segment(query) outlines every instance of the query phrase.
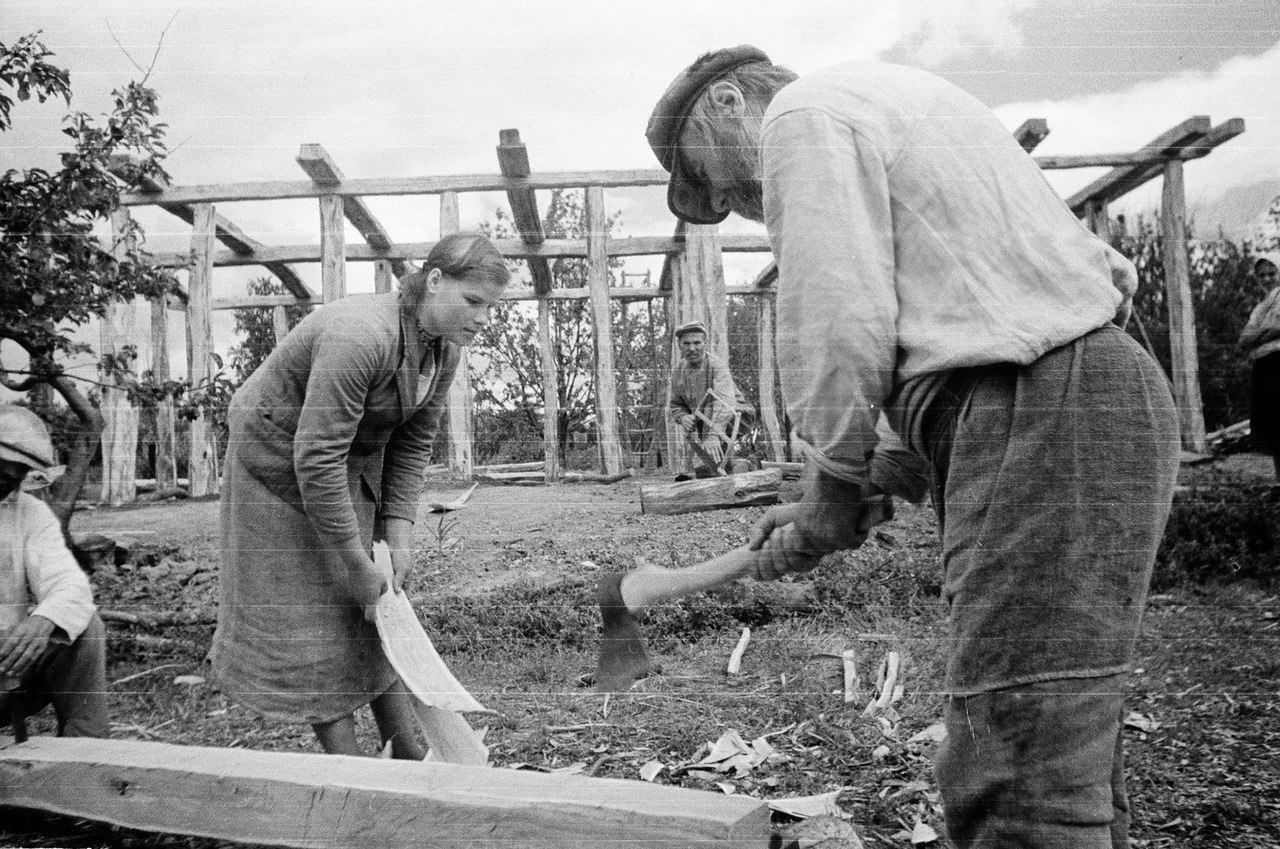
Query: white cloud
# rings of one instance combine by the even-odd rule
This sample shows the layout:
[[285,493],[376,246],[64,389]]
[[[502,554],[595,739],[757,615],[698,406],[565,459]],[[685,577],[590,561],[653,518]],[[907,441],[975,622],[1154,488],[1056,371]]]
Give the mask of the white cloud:
[[[1066,154],[1126,152],[1137,148],[1193,115],[1209,115],[1215,125],[1234,117],[1245,119],[1246,132],[1216,149],[1206,157],[1188,162],[1185,171],[1189,209],[1208,203],[1234,187],[1280,178],[1280,44],[1259,56],[1234,58],[1209,73],[1189,73],[1116,91],[1065,101],[1046,101],[1008,104],[996,111],[1011,128],[1030,116],[1048,118],[1051,134],[1036,152]],[[1066,197],[1104,172],[1100,168],[1084,170],[1047,172],[1051,182]],[[1136,211],[1150,210],[1159,204],[1160,180],[1155,181],[1123,198],[1115,207]]]

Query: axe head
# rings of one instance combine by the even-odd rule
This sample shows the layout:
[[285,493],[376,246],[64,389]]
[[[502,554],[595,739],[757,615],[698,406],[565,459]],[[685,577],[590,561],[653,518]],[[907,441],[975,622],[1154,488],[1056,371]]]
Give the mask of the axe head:
[[598,665],[594,678],[595,692],[627,692],[636,680],[659,671],[649,658],[643,638],[634,615],[627,607],[622,597],[621,584],[625,573],[608,573],[601,575],[598,586],[598,597],[602,620],[601,646]]

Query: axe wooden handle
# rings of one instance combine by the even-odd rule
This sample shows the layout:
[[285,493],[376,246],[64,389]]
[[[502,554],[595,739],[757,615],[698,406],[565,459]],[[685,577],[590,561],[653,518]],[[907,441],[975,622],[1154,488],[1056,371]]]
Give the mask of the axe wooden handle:
[[742,546],[727,553],[693,566],[679,569],[647,568],[628,573],[622,581],[621,592],[627,610],[635,611],[694,593],[714,588],[731,582],[746,575],[756,562],[759,552]]

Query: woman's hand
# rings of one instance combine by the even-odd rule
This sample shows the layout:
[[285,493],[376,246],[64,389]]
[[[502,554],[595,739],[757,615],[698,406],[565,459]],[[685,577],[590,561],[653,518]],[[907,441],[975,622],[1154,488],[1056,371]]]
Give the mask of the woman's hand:
[[349,546],[341,551],[342,562],[345,567],[347,588],[352,602],[364,611],[366,619],[373,621],[373,611],[379,599],[388,588],[388,579],[378,568],[372,558],[359,547],[359,540],[353,546]]

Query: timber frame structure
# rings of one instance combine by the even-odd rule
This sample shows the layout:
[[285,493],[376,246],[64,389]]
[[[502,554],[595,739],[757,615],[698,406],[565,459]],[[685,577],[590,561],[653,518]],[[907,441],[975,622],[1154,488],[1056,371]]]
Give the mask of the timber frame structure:
[[[667,185],[668,174],[659,169],[534,173],[517,129],[500,131],[497,174],[377,179],[347,179],[321,145],[303,144],[297,158],[306,180],[178,186],[154,182],[124,196],[112,222],[121,229],[130,207],[156,205],[193,225],[190,254],[154,254],[156,265],[189,271],[187,290],[167,303],[151,303],[153,373],[157,380],[170,379],[166,344],[170,310],[185,312],[188,376],[194,386],[212,378],[211,312],[220,309],[273,309],[277,340],[286,332],[285,306],[326,303],[346,296],[346,262],[374,262],[376,292],[391,292],[395,281],[429,253],[433,243],[394,243],[362,198],[379,195],[437,195],[441,235],[459,230],[458,198],[462,192],[506,192],[518,237],[494,241],[503,256],[528,262],[533,286],[508,290],[504,300],[537,301],[544,394],[544,445],[556,446],[557,388],[551,345],[549,301],[586,298],[595,331],[596,416],[600,469],[606,475],[618,475],[623,468],[609,300],[664,300],[669,326],[698,318],[706,324],[713,352],[728,360],[727,296],[744,295],[757,299],[761,423],[772,460],[782,460],[787,438],[779,426],[775,388],[773,317],[776,269],[771,262],[749,285],[725,285],[722,252],[769,252],[764,235],[725,234],[715,225],[677,225],[672,236],[613,238],[606,232],[605,189]],[[1236,117],[1215,126],[1206,115],[1184,121],[1131,153],[1034,157],[1042,169],[1110,167],[1105,174],[1065,200],[1074,213],[1106,241],[1112,237],[1107,205],[1156,177],[1163,178],[1161,221],[1172,355],[1172,385],[1181,420],[1183,447],[1203,452],[1205,433],[1197,373],[1195,326],[1190,294],[1183,167],[1244,132],[1244,121]],[[219,202],[316,198],[320,217],[320,245],[270,246],[255,241],[215,210]],[[122,389],[103,391],[103,501],[116,504],[136,498],[135,463],[138,417]],[[546,239],[541,226],[536,190],[585,189],[586,239]],[[464,477],[472,477],[472,402],[464,368],[451,388],[447,421],[450,469]],[[262,265],[279,279],[289,294],[214,299],[211,292],[214,267]],[[210,425],[202,418],[192,421],[189,463],[190,494],[198,497],[218,490],[218,456]],[[609,261],[615,257],[664,255],[659,286],[610,286]],[[157,488],[177,486],[172,403],[157,410]],[[589,272],[586,288],[553,289],[549,260],[562,257],[585,258]],[[102,354],[134,341],[121,337],[122,319],[134,305],[115,304],[102,323]],[[1029,154],[1049,133],[1045,119],[1030,119],[1013,132]],[[294,263],[321,264],[321,293],[313,292],[291,267]],[[560,479],[557,450],[546,450],[545,480]],[[668,424],[668,457],[680,457],[681,440]],[[364,244],[346,244],[344,219],[362,236]]]

